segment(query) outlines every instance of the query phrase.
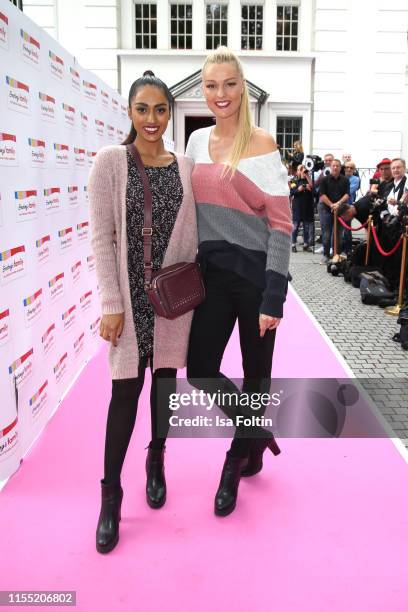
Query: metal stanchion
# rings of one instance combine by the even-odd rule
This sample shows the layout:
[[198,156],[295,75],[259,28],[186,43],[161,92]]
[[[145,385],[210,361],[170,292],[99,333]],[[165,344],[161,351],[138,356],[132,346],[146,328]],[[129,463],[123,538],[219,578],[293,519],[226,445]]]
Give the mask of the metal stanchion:
[[372,217],[372,215],[369,215],[368,219],[367,232],[367,244],[365,258],[365,264],[363,265],[367,266],[369,261],[371,237]]
[[398,316],[401,309],[403,305],[404,299],[405,288],[406,272],[406,256],[407,252],[408,230],[408,226],[406,226],[404,235],[403,236],[403,241],[401,263],[399,290],[398,300],[396,305],[385,308],[385,312],[390,315]]
[[335,210],[334,213],[333,242],[333,258],[331,259],[337,260],[337,210]]

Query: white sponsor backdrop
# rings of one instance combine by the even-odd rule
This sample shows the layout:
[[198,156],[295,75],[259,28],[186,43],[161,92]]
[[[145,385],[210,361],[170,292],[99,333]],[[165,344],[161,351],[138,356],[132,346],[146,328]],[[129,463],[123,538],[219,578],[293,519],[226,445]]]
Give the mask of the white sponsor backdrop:
[[0,471],[0,480],[7,478],[18,468],[22,457],[49,419],[67,389],[84,364],[97,350],[100,340],[98,333],[100,314],[98,287],[89,234],[89,217],[86,187],[89,171],[97,150],[102,146],[122,141],[129,128],[125,100],[91,73],[85,70],[54,40],[6,0],[0,0]]

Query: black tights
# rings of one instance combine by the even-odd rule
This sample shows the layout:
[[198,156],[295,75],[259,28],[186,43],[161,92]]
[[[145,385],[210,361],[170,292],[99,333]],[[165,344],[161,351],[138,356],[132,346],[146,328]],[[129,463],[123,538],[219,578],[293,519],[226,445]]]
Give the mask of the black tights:
[[[109,407],[106,432],[104,466],[104,483],[119,481],[125,457],[134,427],[137,413],[138,401],[143,387],[148,358],[140,358],[137,378],[125,379],[117,379],[112,381],[112,396]],[[164,447],[169,426],[169,418],[171,414],[168,396],[176,391],[176,378],[177,370],[169,368],[160,368],[153,373],[150,397],[151,415],[151,427],[152,437],[149,448],[160,449]]]
[[[237,320],[238,324],[244,376],[242,392],[250,394],[252,392],[269,392],[273,354],[276,330],[269,331],[261,338],[259,332],[259,310],[262,299],[262,290],[236,273],[208,264],[205,274],[206,299],[195,311],[191,328],[187,369],[187,376],[192,385],[208,392],[240,393],[235,384],[220,372],[222,357]],[[249,432],[237,427],[229,453],[233,456],[246,457],[254,437],[269,437],[265,431],[254,429]],[[218,406],[232,419],[239,413],[236,406],[232,411],[222,405]],[[257,411],[257,415],[261,417],[262,411]]]

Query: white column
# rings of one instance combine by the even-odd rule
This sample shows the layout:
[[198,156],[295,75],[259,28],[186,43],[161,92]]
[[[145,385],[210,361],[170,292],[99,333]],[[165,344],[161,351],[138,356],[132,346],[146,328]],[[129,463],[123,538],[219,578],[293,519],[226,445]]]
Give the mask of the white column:
[[158,32],[157,45],[158,49],[164,50],[168,50],[170,47],[170,4],[169,0],[157,0],[157,24]]
[[135,47],[134,36],[134,4],[128,0],[120,0],[120,39],[119,44],[121,49],[131,49]]
[[272,52],[276,51],[276,0],[267,0],[264,5],[263,16],[264,16],[263,31],[263,50],[268,52]]
[[193,50],[205,50],[206,46],[205,40],[206,28],[206,6],[203,0],[193,0]]
[[299,7],[298,42],[298,51],[306,53],[310,53],[313,47],[314,16],[313,15],[313,0],[302,0]]
[[236,52],[241,50],[241,5],[240,0],[232,0],[229,2],[228,13],[228,47]]

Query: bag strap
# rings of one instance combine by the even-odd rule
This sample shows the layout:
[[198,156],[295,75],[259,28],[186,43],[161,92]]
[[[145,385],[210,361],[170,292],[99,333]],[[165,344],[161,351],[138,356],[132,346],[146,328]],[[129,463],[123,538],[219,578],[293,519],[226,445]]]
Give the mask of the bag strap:
[[125,146],[133,157],[138,168],[143,187],[144,195],[144,222],[142,232],[144,251],[144,260],[145,290],[149,289],[151,285],[152,275],[152,200],[152,194],[148,178],[139,152],[136,146],[132,143]]

